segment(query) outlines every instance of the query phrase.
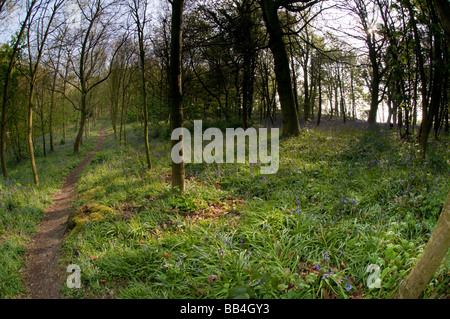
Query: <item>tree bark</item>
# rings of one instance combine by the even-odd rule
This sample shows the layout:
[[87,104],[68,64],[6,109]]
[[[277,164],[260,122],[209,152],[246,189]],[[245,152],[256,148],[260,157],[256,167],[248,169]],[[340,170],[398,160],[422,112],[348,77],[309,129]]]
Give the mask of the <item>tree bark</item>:
[[[171,111],[170,121],[172,130],[183,127],[183,112],[181,66],[181,60],[182,56],[181,52],[182,46],[182,21],[184,0],[171,0],[172,10],[171,33],[170,56],[169,89],[169,100]],[[177,192],[185,192],[185,173],[184,162],[182,161],[178,164],[172,161],[172,191]],[[180,135],[180,141],[172,140],[172,147],[182,140],[184,138]],[[183,154],[183,148],[181,148],[180,153],[181,157]]]
[[286,50],[285,44],[283,40],[283,31],[278,16],[278,6],[274,1],[268,0],[260,0],[260,4],[263,12],[263,17],[266,28],[269,34],[269,46],[274,58],[274,69],[277,83],[277,87],[282,114],[282,121],[283,125],[282,132],[283,136],[298,136],[300,133],[300,127],[292,87],[291,75],[288,56]]
[[146,81],[145,70],[145,52],[144,47],[143,30],[139,30],[138,33],[140,34],[139,38],[140,56],[141,74],[142,88],[142,102],[143,106],[144,128],[144,133],[145,149],[147,165],[148,169],[152,169],[151,155],[150,152],[148,128],[148,109]]
[[318,107],[317,126],[321,125],[320,124],[322,112],[322,73],[321,66],[319,63],[318,72],[318,88],[319,92],[318,103]]
[[375,48],[371,41],[369,44],[369,55],[371,63],[372,71],[371,85],[370,89],[371,99],[368,121],[369,125],[374,125],[376,122],[376,118],[378,109],[379,87],[380,79],[379,72],[379,68],[377,60]]
[[33,135],[32,137],[33,129],[32,131],[33,123],[33,101],[32,103],[33,97],[33,84],[32,86],[31,84],[30,89],[28,104],[28,129],[27,140],[29,149],[30,159],[34,182],[37,185],[39,185],[39,182],[37,170],[35,162],[34,152],[33,145]]
[[[145,64],[146,56],[145,58],[144,35],[144,30],[147,20],[146,15],[147,3],[145,0],[142,4],[139,0],[133,0],[131,8],[132,14],[137,30],[139,50],[139,56],[141,83],[141,90],[142,104],[144,121],[144,142],[146,157],[147,167],[150,171],[152,169],[152,165],[149,142],[148,126],[148,112],[147,85],[145,71]],[[141,6],[143,8],[142,15],[139,9]]]
[[446,0],[433,0],[434,6],[435,4],[436,11],[442,24],[446,37],[448,45],[449,43],[450,45],[450,3]]

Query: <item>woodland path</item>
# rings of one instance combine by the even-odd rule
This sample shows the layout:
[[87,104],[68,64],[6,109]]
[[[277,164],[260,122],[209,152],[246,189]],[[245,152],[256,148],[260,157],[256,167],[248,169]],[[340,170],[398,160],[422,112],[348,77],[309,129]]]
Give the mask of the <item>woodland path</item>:
[[64,237],[65,231],[65,224],[70,212],[73,208],[72,203],[75,196],[75,184],[79,175],[95,154],[102,149],[102,145],[106,138],[104,131],[104,126],[99,132],[99,138],[95,150],[91,151],[75,169],[66,176],[63,187],[52,198],[53,204],[46,209],[44,216],[37,229],[37,231],[28,248],[26,255],[26,270],[24,278],[25,280],[26,294],[25,298],[32,299],[60,299],[60,289],[64,282],[65,277],[69,276],[64,266],[59,264],[60,257],[62,256],[60,249],[60,245]]

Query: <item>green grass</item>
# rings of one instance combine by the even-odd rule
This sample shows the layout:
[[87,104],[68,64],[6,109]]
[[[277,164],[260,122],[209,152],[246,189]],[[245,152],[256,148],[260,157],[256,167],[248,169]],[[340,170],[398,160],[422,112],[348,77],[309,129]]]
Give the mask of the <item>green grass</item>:
[[[28,243],[35,232],[45,210],[51,203],[52,196],[62,185],[64,177],[86,156],[86,151],[94,148],[94,144],[97,140],[97,134],[93,132],[85,142],[79,154],[73,154],[73,144],[75,135],[72,129],[68,133],[66,144],[56,144],[54,152],[49,152],[45,158],[40,150],[41,143],[36,144],[36,163],[40,184],[37,188],[34,184],[30,164],[27,159],[20,163],[11,164],[8,168],[9,179],[0,178],[0,289],[0,298],[12,298],[22,296],[25,292],[23,283],[24,261],[23,257]],[[100,127],[98,122],[96,129]]]
[[[425,161],[418,159],[418,145],[399,141],[394,131],[369,131],[331,126],[324,129],[304,129],[300,137],[281,140],[279,171],[273,175],[260,175],[258,164],[187,164],[186,194],[174,196],[170,188],[170,142],[166,136],[164,127],[156,130],[150,143],[154,170],[146,170],[141,126],[129,125],[127,146],[109,138],[102,151],[96,154],[82,175],[77,186],[81,197],[77,204],[96,203],[113,207],[115,213],[99,221],[86,224],[81,231],[66,238],[64,242],[65,264],[78,264],[82,271],[82,289],[64,288],[65,297],[153,298],[389,298],[420,255],[434,227],[449,189],[449,136],[442,136],[442,142],[430,141],[429,154]],[[448,255],[423,294],[422,298],[440,298],[448,296]],[[381,267],[381,289],[367,288],[367,267],[371,263]]]

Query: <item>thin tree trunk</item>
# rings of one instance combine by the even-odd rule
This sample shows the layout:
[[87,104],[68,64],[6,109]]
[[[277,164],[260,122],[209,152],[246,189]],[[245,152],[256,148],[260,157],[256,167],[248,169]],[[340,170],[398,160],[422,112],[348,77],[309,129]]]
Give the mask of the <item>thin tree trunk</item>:
[[[147,2],[141,3],[138,1],[134,1],[133,4],[133,9],[132,7],[135,22],[137,29],[138,38],[141,79],[141,86],[142,84],[141,92],[143,113],[144,135],[144,143],[146,156],[147,168],[151,170],[152,166],[150,151],[148,131],[148,110],[147,91],[147,87],[145,71],[145,59],[144,36],[144,31],[146,20],[145,14],[145,10],[147,6]],[[143,16],[140,16],[139,9],[143,4],[144,8]]]
[[422,122],[421,127],[419,131],[419,139],[421,146],[421,159],[425,158],[427,142],[428,140],[428,130],[426,127],[428,121],[429,113],[428,93],[427,86],[427,79],[424,67],[425,65],[420,42],[421,37],[420,37],[415,18],[414,12],[410,3],[409,0],[404,2],[405,3],[410,15],[410,21],[413,31],[415,40],[415,51],[418,64],[419,73],[421,81],[422,109]]
[[318,72],[319,72],[318,79],[318,88],[319,92],[318,111],[317,122],[317,126],[321,125],[320,124],[322,112],[322,78],[321,65],[319,65]]
[[[182,103],[181,62],[182,34],[182,21],[184,0],[171,0],[172,8],[171,39],[170,52],[171,50],[170,59],[169,90],[171,117],[171,128],[172,130],[183,127],[183,107]],[[175,191],[185,192],[185,173],[184,162],[176,163],[172,161],[172,190]],[[182,142],[183,138],[181,135],[179,141],[172,139],[172,146]],[[180,156],[183,156],[183,147],[180,151]]]
[[30,158],[34,182],[37,185],[39,185],[39,182],[37,170],[35,162],[33,144],[33,135],[32,137],[33,131],[33,98],[33,85],[31,85],[30,88],[28,104],[28,131],[27,138],[29,150]]
[[78,133],[77,133],[74,145],[74,153],[78,153],[80,151],[80,147],[82,142],[83,134],[85,126],[86,118],[86,95],[83,91],[81,94],[81,108],[79,113],[80,117],[79,122]]

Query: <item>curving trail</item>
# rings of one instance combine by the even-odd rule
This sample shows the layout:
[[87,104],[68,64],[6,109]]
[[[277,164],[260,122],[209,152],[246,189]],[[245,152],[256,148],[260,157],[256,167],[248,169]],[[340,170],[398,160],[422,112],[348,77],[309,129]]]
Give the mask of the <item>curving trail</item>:
[[90,151],[89,155],[70,173],[66,177],[64,185],[52,198],[53,204],[46,209],[43,219],[38,227],[37,231],[28,248],[26,255],[26,259],[27,265],[24,277],[27,291],[25,297],[32,299],[60,299],[60,289],[69,274],[65,272],[65,266],[58,264],[61,256],[61,252],[59,248],[64,236],[65,230],[65,226],[69,213],[72,208],[72,201],[75,195],[75,191],[74,187],[79,175],[83,170],[95,153],[102,149],[102,145],[106,138],[104,131],[104,126],[99,133],[99,138],[94,151]]

